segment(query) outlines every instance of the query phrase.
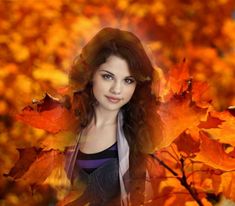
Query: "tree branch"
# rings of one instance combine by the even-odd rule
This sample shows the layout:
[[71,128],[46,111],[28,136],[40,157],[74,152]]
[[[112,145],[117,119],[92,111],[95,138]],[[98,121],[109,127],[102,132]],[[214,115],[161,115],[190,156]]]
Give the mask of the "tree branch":
[[172,169],[167,165],[160,159],[154,154],[150,154],[151,158],[152,157],[160,163],[158,164],[160,164],[164,167],[176,177],[180,182],[182,186],[184,186],[189,193],[192,197],[198,204],[199,206],[203,206],[203,205],[199,197],[198,198],[198,194],[196,190],[187,182],[187,178],[184,170],[184,159],[182,158],[180,159],[181,165],[181,169],[182,175],[181,177]]

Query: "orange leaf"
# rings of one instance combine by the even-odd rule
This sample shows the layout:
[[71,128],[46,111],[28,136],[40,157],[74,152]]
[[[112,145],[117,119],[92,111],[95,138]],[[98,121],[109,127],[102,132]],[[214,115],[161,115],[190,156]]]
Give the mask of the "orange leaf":
[[217,140],[222,143],[229,144],[233,146],[235,146],[235,129],[234,124],[235,126],[235,117],[229,112],[228,111],[218,112],[212,111],[208,121],[207,120],[207,124],[200,124],[200,127],[204,128],[206,128],[202,130],[205,131],[214,139]]
[[203,163],[198,163],[193,164],[192,167],[193,170],[187,175],[188,182],[193,182],[194,185],[197,190],[201,190],[207,192],[218,195],[221,191],[220,189],[221,179],[221,174],[223,174],[223,171],[216,169],[211,168],[211,167],[206,165]]
[[193,103],[191,101],[189,95],[185,95],[187,96],[175,96],[167,103],[163,103],[161,104],[158,112],[163,122],[164,131],[163,132],[163,138],[161,142],[159,143],[158,148],[160,148],[165,147],[169,145],[183,132],[187,129],[190,128],[197,126],[199,124],[200,120],[205,118],[206,114],[206,109],[202,109],[198,107]]
[[45,98],[40,102],[42,103],[37,103],[36,109],[30,106],[25,107],[22,112],[16,116],[16,120],[20,120],[34,127],[45,130],[52,133],[56,133],[62,130],[67,130],[73,128],[73,127],[75,123],[75,119],[73,115],[72,116],[72,112],[65,107],[57,100],[52,99],[49,95],[46,94]]
[[235,201],[235,191],[234,193],[235,189],[235,172],[233,171],[234,172],[225,173],[221,175],[222,181],[221,186],[223,190],[223,194],[224,194],[226,198],[233,199],[231,200]]
[[203,108],[208,107],[212,99],[212,95],[210,91],[209,85],[205,82],[195,81],[193,81],[192,86],[192,100],[196,102],[197,105]]
[[63,163],[64,158],[63,154],[59,152],[54,150],[49,150],[51,151],[42,151],[41,153],[36,160],[30,167],[29,170],[20,178],[30,183],[31,184],[39,184],[44,182],[46,178],[50,175],[53,169],[57,167],[62,165]]
[[[33,149],[37,151],[37,149],[33,148],[34,149],[30,148],[29,149],[25,149],[25,151],[20,153],[21,154],[20,158],[16,164],[11,170],[8,176],[12,176],[15,179],[19,180],[23,180],[32,185],[37,184],[42,184],[51,173],[53,169],[62,165],[63,165],[64,157],[62,153],[58,151],[53,150],[47,151],[42,151],[38,153],[36,159],[34,153],[34,157],[33,162],[31,158],[27,158],[31,155]],[[18,166],[21,165],[20,167]]]
[[45,150],[55,149],[56,150],[64,151],[66,147],[76,144],[74,143],[76,139],[76,134],[74,132],[68,131],[63,131],[56,134],[53,134],[49,135],[41,141],[40,142],[40,147],[41,147]]
[[201,143],[200,147],[200,151],[194,159],[195,161],[199,161],[204,163],[205,164],[210,166],[215,169],[219,169],[225,171],[230,171],[235,169],[235,158],[233,158],[228,154],[224,151],[223,145],[217,141],[211,139],[204,133],[206,132],[200,132]]
[[19,153],[19,159],[15,164],[15,166],[11,169],[9,173],[4,176],[10,176],[16,179],[21,178],[26,172],[34,161],[36,160],[38,154],[39,154],[41,150],[40,148],[30,147],[32,148],[18,149],[17,149]]
[[183,63],[180,64],[175,66],[175,67],[170,70],[169,75],[169,79],[168,84],[169,84],[171,89],[174,94],[180,94],[187,90],[189,85],[188,82],[190,79],[189,71],[187,66],[184,61]]

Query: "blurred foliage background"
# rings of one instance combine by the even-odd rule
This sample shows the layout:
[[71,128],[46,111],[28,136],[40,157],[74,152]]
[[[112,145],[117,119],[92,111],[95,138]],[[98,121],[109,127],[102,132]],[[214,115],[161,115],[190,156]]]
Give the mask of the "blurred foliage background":
[[[195,79],[209,82],[214,104],[217,110],[222,110],[235,104],[235,0],[173,0],[169,1],[163,0],[141,0],[137,1],[127,0],[89,0],[56,0],[52,1],[46,0],[0,0],[0,166],[0,174],[7,173],[17,160],[18,156],[17,148],[22,148],[40,145],[47,135],[43,130],[32,128],[14,120],[14,115],[34,99],[42,99],[45,92],[53,93],[68,84],[68,72],[73,59],[78,55],[80,50],[92,36],[102,28],[108,26],[129,30],[136,34],[141,40],[151,55],[152,61],[166,73],[171,67],[185,59],[189,67],[191,76]],[[25,205],[49,205],[48,201],[50,194],[46,197],[42,195],[44,188],[39,189],[32,199],[27,196],[34,191],[22,190],[25,186],[11,181],[1,175],[0,180],[0,205],[19,205],[23,200]]]

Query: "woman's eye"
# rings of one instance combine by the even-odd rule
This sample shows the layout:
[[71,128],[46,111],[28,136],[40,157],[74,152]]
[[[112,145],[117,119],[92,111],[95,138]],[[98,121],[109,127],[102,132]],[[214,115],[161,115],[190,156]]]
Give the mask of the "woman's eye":
[[131,84],[136,80],[130,79],[125,79],[125,81],[127,84]]
[[113,78],[111,75],[107,74],[103,74],[102,76],[103,78],[108,80],[112,80]]

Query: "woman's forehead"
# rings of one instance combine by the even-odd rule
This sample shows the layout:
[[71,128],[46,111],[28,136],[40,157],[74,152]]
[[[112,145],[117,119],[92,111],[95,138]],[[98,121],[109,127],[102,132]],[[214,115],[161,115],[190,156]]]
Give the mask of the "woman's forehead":
[[106,62],[105,62],[99,66],[98,71],[102,71],[110,73],[116,76],[131,76],[131,73],[126,60],[117,56],[111,55],[111,56],[107,58]]

